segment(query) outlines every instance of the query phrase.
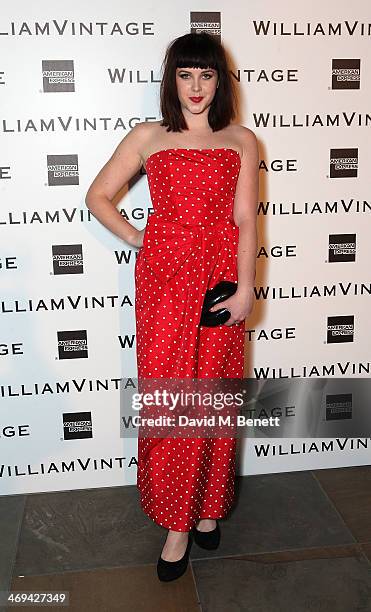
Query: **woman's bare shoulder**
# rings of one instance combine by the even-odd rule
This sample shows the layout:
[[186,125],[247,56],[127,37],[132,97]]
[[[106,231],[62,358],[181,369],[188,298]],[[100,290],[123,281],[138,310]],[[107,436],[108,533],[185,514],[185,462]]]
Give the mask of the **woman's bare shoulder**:
[[143,121],[135,124],[119,143],[115,152],[118,156],[125,155],[132,155],[137,157],[138,161],[144,162],[145,153],[153,140],[156,140],[156,135],[160,129],[160,121]]
[[257,138],[254,132],[249,128],[243,125],[239,124],[234,124],[230,126],[231,130],[233,130],[236,137],[240,140],[241,144],[241,145],[245,145],[250,142],[251,143],[257,140]]
[[231,136],[236,145],[239,150],[240,154],[242,160],[258,160],[259,154],[258,145],[258,141],[256,136],[254,132],[249,128],[243,125],[237,124],[231,124],[229,127]]
[[141,122],[136,124],[132,131],[135,138],[136,138],[138,150],[144,160],[147,156],[147,152],[153,148],[153,143],[161,142],[163,135],[164,129],[161,125],[161,121],[148,121],[146,122]]
[[242,157],[247,156],[250,160],[253,156],[255,159],[258,155],[258,141],[256,135],[253,130],[245,126],[234,124],[235,138],[242,153]]
[[144,121],[136,123],[135,125],[132,129],[138,132],[139,133],[140,132],[144,134],[150,134],[159,130],[160,128],[161,121],[160,120],[158,121]]
[[139,139],[140,143],[145,146],[151,139],[156,138],[156,134],[161,130],[160,121],[142,121],[144,122],[139,122],[135,124],[135,125],[131,130],[132,135],[137,139]]

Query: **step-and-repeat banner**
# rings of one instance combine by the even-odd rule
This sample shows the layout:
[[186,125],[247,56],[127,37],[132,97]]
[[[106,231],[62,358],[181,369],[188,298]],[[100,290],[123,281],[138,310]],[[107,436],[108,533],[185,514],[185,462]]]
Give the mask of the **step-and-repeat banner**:
[[[159,120],[159,93],[162,60],[169,41],[187,32],[205,30],[220,38],[227,50],[240,104],[238,122],[251,128],[259,139],[260,156],[257,269],[254,312],[246,321],[246,377],[266,379],[303,378],[305,383],[299,402],[311,403],[321,424],[349,422],[357,408],[351,385],[352,379],[370,377],[370,185],[371,65],[370,50],[371,24],[368,0],[359,1],[350,8],[347,1],[298,3],[291,0],[202,2],[202,12],[195,3],[153,2],[143,0],[132,7],[117,0],[84,2],[66,0],[55,7],[38,0],[29,4],[16,1],[2,5],[0,16],[0,235],[0,494],[8,494],[136,484],[137,439],[122,437],[120,418],[120,382],[123,377],[137,377],[134,296],[134,266],[138,252],[102,226],[85,206],[85,194],[92,180],[118,144],[137,122]],[[333,435],[321,436],[315,426],[305,437],[240,439],[238,461],[240,475],[366,464],[370,463],[370,438]],[[153,211],[144,168],[120,192],[114,202],[124,217],[141,230]],[[276,416],[294,417],[300,405],[284,405],[277,394]],[[326,379],[332,384],[317,386]]]

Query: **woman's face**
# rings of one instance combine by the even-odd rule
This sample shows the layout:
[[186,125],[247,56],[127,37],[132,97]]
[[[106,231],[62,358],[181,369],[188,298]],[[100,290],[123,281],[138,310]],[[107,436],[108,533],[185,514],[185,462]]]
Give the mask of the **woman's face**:
[[211,68],[206,69],[202,68],[176,68],[176,79],[177,91],[181,106],[190,112],[196,114],[202,113],[211,103],[214,97],[216,91],[218,80],[218,75],[217,71]]

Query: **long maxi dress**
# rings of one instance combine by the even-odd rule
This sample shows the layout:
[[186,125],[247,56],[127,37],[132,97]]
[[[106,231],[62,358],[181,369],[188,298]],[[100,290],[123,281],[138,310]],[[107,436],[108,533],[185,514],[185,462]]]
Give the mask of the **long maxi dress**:
[[[145,165],[154,213],[149,216],[143,242],[135,263],[135,304],[138,378],[243,378],[245,323],[229,326],[207,327],[199,325],[204,292],[221,280],[237,281],[237,254],[239,230],[232,217],[235,189],[241,165],[240,153],[231,148],[189,149],[171,148],[158,151],[149,156]],[[157,524],[175,531],[189,531],[199,518],[223,518],[234,503],[236,436],[229,438],[138,438],[137,482],[142,510]]]

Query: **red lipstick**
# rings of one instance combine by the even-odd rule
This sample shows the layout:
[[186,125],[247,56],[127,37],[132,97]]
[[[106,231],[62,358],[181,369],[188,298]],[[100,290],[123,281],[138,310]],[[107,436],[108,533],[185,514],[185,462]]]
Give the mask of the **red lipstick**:
[[195,103],[199,103],[203,98],[204,97],[190,97],[190,100]]

